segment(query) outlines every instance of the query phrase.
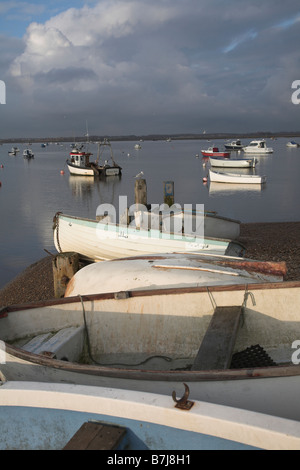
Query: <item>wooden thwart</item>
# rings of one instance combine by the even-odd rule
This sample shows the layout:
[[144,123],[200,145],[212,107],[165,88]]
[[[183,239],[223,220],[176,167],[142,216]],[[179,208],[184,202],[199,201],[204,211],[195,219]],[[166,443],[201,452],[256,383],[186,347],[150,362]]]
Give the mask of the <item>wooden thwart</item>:
[[192,370],[226,369],[230,367],[231,360],[234,346],[239,325],[242,308],[241,306],[228,306],[224,307],[216,307],[213,316],[203,339],[196,357],[192,366]]
[[117,426],[113,426],[105,424],[92,422],[87,422],[82,425],[65,446],[62,450],[110,450],[117,449],[122,440],[126,434],[126,429]]

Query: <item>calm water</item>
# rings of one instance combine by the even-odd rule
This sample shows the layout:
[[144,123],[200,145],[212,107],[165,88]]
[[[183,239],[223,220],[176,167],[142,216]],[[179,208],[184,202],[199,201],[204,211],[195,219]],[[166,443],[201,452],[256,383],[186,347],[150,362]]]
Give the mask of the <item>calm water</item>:
[[[31,144],[36,158],[28,161],[21,156],[24,145],[17,145],[21,149],[17,157],[7,156],[11,146],[7,144],[0,146],[0,180],[2,184],[0,188],[0,287],[28,266],[46,255],[44,249],[56,253],[53,242],[52,229],[52,220],[57,211],[89,218],[95,218],[97,206],[102,203],[111,203],[118,209],[119,195],[127,196],[129,206],[134,203],[134,187],[135,175],[142,170],[147,183],[148,195],[148,203],[163,203],[163,181],[174,180],[175,190],[175,201],[181,205],[188,204],[204,204],[205,210],[216,211],[221,215],[247,222],[263,222],[300,221],[300,187],[299,183],[300,167],[300,148],[286,148],[287,139],[278,139],[267,143],[274,148],[274,154],[263,156],[256,156],[258,163],[255,170],[239,170],[245,173],[250,172],[267,175],[267,183],[262,187],[216,184],[203,184],[203,179],[208,173],[201,156],[201,149],[210,147],[212,142],[194,140],[188,141],[146,141],[141,143],[142,149],[134,150],[134,142],[112,142],[115,160],[124,168],[122,178],[111,177],[104,181],[95,180],[87,177],[70,177],[65,162],[70,150],[70,144],[58,145],[52,144],[42,149],[40,144]],[[96,158],[97,147],[94,143],[89,146]],[[222,149],[224,141],[214,141]],[[66,171],[62,176],[61,170]]]

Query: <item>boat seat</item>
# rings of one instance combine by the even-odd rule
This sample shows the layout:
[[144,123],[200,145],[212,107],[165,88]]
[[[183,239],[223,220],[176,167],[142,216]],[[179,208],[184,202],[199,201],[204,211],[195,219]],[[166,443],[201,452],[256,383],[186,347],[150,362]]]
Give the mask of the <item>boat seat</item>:
[[82,352],[84,341],[84,326],[74,327],[68,327],[60,330],[56,333],[54,335],[50,333],[42,334],[35,337],[22,347],[22,349],[35,354],[41,354],[58,359],[64,359],[73,362],[77,362]]
[[208,328],[204,336],[197,354],[191,369],[196,370],[226,369],[230,367],[233,350],[239,326],[242,307],[240,306],[227,306],[225,307],[216,307]]
[[126,428],[104,424],[100,422],[85,422],[72,437],[64,447],[63,450],[124,450],[124,439],[126,435]]

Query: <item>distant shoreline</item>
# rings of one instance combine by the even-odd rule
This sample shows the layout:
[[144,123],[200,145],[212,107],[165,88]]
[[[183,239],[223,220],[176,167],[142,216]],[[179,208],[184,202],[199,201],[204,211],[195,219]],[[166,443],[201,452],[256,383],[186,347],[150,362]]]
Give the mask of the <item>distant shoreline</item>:
[[[106,135],[98,136],[89,136],[89,141],[92,142],[102,141],[103,139],[107,139],[111,141],[158,141],[170,139],[173,140],[197,140],[238,139],[269,139],[285,137],[285,138],[294,137],[300,137],[300,132],[294,132],[290,131],[282,132],[269,132],[265,132],[237,133],[236,134],[230,133],[208,133],[194,134],[190,133],[174,134],[168,134],[130,135],[110,136]],[[86,136],[80,136],[72,137],[68,136],[60,137],[32,137],[28,137],[8,138],[0,139],[0,144],[11,143],[26,143],[67,142],[86,142]]]

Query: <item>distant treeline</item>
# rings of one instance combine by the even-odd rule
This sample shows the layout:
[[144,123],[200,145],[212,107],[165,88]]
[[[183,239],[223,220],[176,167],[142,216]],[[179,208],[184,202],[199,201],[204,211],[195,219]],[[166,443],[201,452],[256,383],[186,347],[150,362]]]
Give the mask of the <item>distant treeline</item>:
[[[300,136],[300,132],[263,132],[255,132],[238,134],[228,133],[184,134],[176,134],[160,135],[156,134],[144,135],[135,135],[113,136],[89,136],[89,141],[95,142],[107,139],[111,141],[158,141],[170,139],[173,140],[202,140],[225,139],[241,139],[250,138],[254,139],[256,138],[263,139],[261,138],[292,137]],[[0,139],[0,143],[33,143],[40,142],[38,143],[54,142],[86,142],[86,136],[69,137],[65,136],[66,137],[41,137],[35,138],[31,137],[21,138],[6,138]]]

